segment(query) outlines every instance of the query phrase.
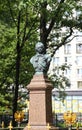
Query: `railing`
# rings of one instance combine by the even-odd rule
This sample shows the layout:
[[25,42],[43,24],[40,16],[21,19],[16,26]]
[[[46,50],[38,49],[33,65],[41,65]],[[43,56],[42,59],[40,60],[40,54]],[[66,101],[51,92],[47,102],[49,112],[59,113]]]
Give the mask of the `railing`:
[[[6,128],[0,128],[0,130],[22,130],[26,127],[25,126],[21,127],[22,126],[18,127],[20,126],[16,127],[13,127],[11,122],[10,122],[8,127]],[[48,123],[46,127],[47,130],[50,130],[51,128],[50,124]],[[27,126],[28,130],[32,129],[31,128],[31,127],[28,123]],[[2,125],[2,127],[3,127],[3,126]],[[53,128],[53,130],[54,130],[54,129]]]
[[11,128],[0,128],[0,130],[23,130],[25,128],[23,127],[15,127]]
[[5,127],[4,124],[4,122],[2,122],[0,130],[23,130],[24,129],[24,125],[23,127],[21,126],[14,127],[12,126],[12,122],[10,120],[9,126]]

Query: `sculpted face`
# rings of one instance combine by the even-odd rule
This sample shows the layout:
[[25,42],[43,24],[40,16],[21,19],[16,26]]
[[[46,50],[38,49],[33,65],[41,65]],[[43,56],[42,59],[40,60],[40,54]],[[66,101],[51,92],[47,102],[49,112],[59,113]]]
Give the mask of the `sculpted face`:
[[38,42],[35,47],[36,52],[40,53],[40,54],[44,53],[44,44],[40,42]]

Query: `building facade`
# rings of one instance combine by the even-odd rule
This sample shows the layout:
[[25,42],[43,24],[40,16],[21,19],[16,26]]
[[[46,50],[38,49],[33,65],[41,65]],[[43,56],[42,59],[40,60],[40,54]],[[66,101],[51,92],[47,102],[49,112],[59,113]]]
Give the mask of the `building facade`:
[[55,111],[55,113],[63,113],[69,110],[70,111],[72,111],[77,113],[81,113],[82,111],[82,33],[76,31],[74,35],[76,35],[74,39],[69,43],[64,46],[61,47],[56,53],[53,60],[52,67],[53,65],[52,69],[55,66],[61,65],[65,63],[68,65],[70,65],[70,68],[65,70],[64,75],[69,78],[69,79],[71,83],[70,87],[66,89],[67,96],[63,104],[61,101],[55,100],[55,96],[57,95],[57,90],[56,92],[54,88],[53,94],[53,98],[52,102],[53,106],[53,111]]

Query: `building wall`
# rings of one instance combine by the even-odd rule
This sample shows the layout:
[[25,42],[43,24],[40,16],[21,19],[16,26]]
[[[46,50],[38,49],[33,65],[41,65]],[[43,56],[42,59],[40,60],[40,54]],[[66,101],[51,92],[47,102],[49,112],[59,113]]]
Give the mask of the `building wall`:
[[53,62],[52,64],[52,68],[53,68],[57,65],[61,65],[65,63],[67,63],[67,64],[72,66],[69,67],[71,68],[67,70],[64,74],[70,79],[71,83],[70,91],[71,90],[75,90],[79,91],[77,90],[82,90],[82,85],[79,87],[78,85],[78,81],[81,81],[80,85],[81,84],[82,84],[82,37],[75,37],[71,42],[66,45],[61,47],[57,52],[54,57],[54,60],[51,62]]
[[[63,105],[62,102],[58,101],[53,98],[52,102],[53,106],[53,111],[57,112],[55,113],[60,113],[64,112],[68,110],[75,112],[82,112],[82,93],[79,93],[80,92],[82,92],[82,33],[77,32],[76,31],[74,35],[78,35],[78,37],[75,37],[71,42],[66,45],[61,47],[56,53],[54,57],[54,60],[52,62],[52,67],[50,68],[54,68],[57,65],[61,65],[65,63],[68,63],[66,64],[71,65],[69,69],[64,72],[64,75],[68,77],[70,79],[71,83],[71,84],[70,88],[67,88],[66,91],[68,91],[68,95]],[[69,92],[75,92],[76,90],[76,93],[69,94],[71,93]],[[54,88],[54,92],[53,93],[56,93]],[[78,92],[78,95],[76,94]],[[53,95],[54,98],[54,94]]]

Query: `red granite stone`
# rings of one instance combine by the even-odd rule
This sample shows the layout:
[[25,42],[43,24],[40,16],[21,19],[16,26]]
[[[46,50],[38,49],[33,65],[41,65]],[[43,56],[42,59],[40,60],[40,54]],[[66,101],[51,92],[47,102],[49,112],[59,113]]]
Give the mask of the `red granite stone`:
[[[29,91],[29,95],[30,99],[28,100],[30,100],[29,107],[29,122],[28,122],[30,126],[30,130],[46,130],[47,128],[47,123],[52,124],[52,119],[53,121],[52,114],[52,98],[51,100],[52,95],[51,97],[52,87],[53,89],[52,85],[46,76],[42,75],[34,75],[33,78],[30,83],[27,87]],[[27,126],[24,130],[28,130]]]

